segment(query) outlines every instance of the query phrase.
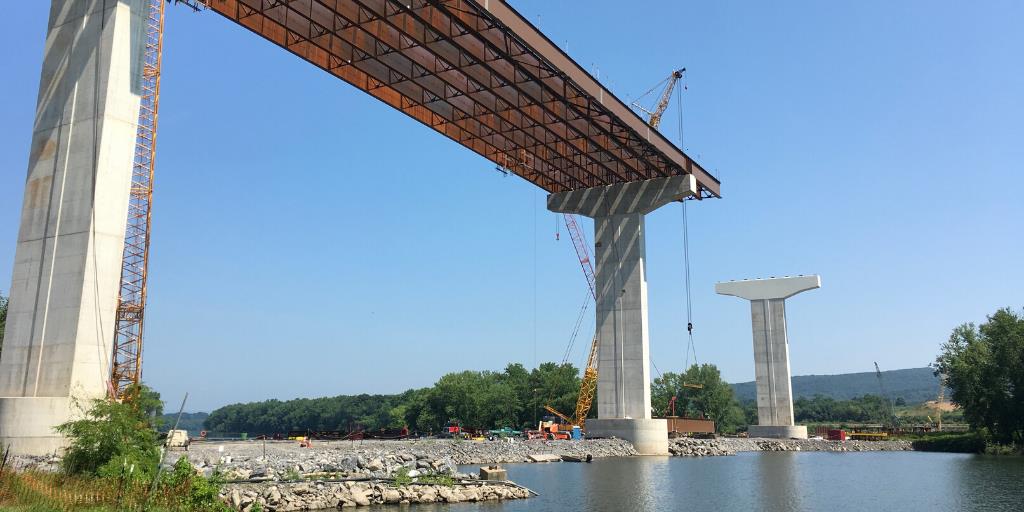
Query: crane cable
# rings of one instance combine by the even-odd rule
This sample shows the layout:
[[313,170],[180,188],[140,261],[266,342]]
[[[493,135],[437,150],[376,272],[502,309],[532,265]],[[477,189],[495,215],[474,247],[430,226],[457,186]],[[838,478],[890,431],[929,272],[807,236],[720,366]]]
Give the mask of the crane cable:
[[[689,220],[686,214],[686,200],[682,200],[683,222],[683,274],[686,281],[686,333],[687,337],[686,352],[684,358],[682,376],[690,369],[690,354],[693,353],[693,365],[698,365],[696,345],[693,344],[693,294],[691,290],[690,280],[690,231]],[[679,126],[679,147],[684,149],[683,140],[683,89],[686,89],[686,79],[684,74],[682,87],[676,87],[676,109]],[[683,381],[683,386],[687,388],[687,382]]]
[[684,372],[689,369],[689,363],[691,352],[693,356],[694,364],[698,364],[695,348],[693,334],[693,326],[691,281],[689,249],[688,223],[686,202],[683,200],[682,207],[683,241],[684,263],[684,271],[686,302],[687,324],[688,342],[685,354]]
[[[689,232],[686,200],[682,200],[682,220],[684,263],[684,272],[686,301],[688,344],[685,351],[683,372],[685,373],[689,368],[690,355],[693,355],[694,364],[698,364],[693,335],[693,319],[690,263],[689,250]],[[679,147],[684,149],[683,111],[682,90],[687,88],[684,74],[684,81],[681,87],[676,88],[677,98],[677,124],[679,135]]]

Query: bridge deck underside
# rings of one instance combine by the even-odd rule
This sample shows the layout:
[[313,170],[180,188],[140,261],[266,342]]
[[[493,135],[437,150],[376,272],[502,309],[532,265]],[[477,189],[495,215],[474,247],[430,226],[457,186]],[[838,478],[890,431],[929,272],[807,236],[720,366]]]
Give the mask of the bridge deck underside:
[[488,0],[485,5],[469,0],[204,0],[211,9],[358,88],[551,193],[681,174],[694,174],[704,197],[720,195],[717,180],[645,123],[503,1]]

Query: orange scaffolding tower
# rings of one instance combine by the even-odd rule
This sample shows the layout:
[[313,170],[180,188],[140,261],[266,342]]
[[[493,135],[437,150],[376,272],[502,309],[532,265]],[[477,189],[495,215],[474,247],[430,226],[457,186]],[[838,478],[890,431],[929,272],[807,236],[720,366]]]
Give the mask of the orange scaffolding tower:
[[140,105],[127,221],[125,235],[119,296],[117,310],[111,372],[110,393],[113,398],[123,399],[140,380],[142,368],[144,315],[147,289],[147,272],[150,243],[152,185],[154,173],[164,21],[165,0],[146,0],[145,37]]

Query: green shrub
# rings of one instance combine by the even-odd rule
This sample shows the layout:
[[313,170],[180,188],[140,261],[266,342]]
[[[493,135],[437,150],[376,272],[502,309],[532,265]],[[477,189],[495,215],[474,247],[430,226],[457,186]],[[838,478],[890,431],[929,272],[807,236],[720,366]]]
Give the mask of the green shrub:
[[218,498],[222,482],[219,473],[215,473],[209,478],[205,478],[198,474],[187,457],[181,457],[174,466],[172,471],[164,477],[160,487],[164,489],[178,494],[178,505],[189,511],[202,512],[220,512],[230,510],[228,506]]
[[923,451],[940,452],[963,453],[983,453],[986,449],[986,441],[983,435],[976,433],[965,433],[961,434],[946,434],[926,437],[912,442],[912,446],[914,450]]
[[159,462],[159,452],[155,433],[144,414],[128,403],[120,403],[104,399],[95,399],[81,419],[59,425],[55,430],[67,438],[69,445],[61,462],[64,472],[71,475],[85,475],[115,477],[124,474],[126,468],[135,467],[130,472],[134,478],[152,478]]

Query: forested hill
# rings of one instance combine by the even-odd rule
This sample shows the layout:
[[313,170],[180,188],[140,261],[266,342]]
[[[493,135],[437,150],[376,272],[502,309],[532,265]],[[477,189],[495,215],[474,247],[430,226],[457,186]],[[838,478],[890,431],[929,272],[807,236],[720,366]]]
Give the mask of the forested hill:
[[[189,431],[193,435],[197,435],[200,431],[204,430],[204,423],[209,414],[204,412],[198,412],[194,413],[183,413],[178,424],[178,429]],[[176,413],[169,413],[160,416],[159,427],[159,431],[166,431],[172,428],[178,418]]]
[[[874,371],[848,374],[794,376],[792,380],[794,399],[802,397],[810,398],[816,395],[821,395],[838,400],[847,400],[869,394],[880,395],[879,383]],[[909,404],[918,403],[936,399],[938,388],[938,380],[931,369],[927,367],[886,371],[882,372],[885,389],[890,399],[902,398]],[[745,382],[732,385],[738,399],[744,401],[755,399],[755,382]]]

